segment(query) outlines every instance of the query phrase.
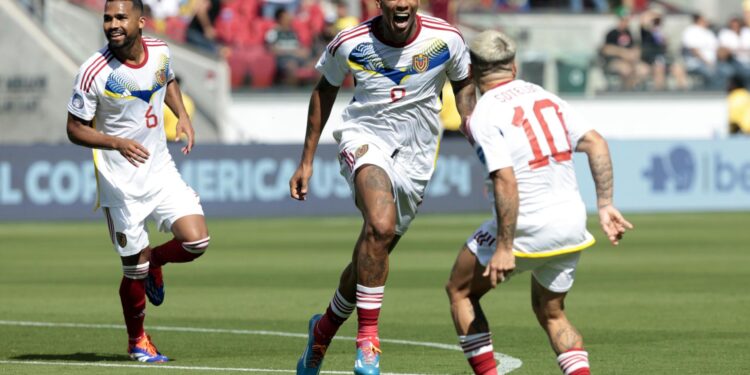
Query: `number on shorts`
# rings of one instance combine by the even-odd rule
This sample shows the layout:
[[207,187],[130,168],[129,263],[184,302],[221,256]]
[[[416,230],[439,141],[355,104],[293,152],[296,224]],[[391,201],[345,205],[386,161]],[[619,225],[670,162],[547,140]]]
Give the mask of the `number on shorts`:
[[[540,145],[539,140],[534,132],[531,124],[527,118],[523,109],[521,106],[515,107],[515,111],[513,121],[513,125],[518,126],[522,126],[529,142],[534,156],[533,160],[529,161],[529,166],[533,169],[541,168],[549,164],[549,157],[552,156],[556,162],[561,162],[571,160],[572,155],[570,142],[567,136],[567,129],[565,125],[564,120],[557,104],[548,99],[544,99],[535,102],[533,108],[535,119],[543,131],[550,153],[545,155],[542,151]],[[550,130],[550,125],[556,127],[561,128],[566,137],[567,150],[558,150],[555,144],[552,132]],[[556,116],[551,119],[546,118],[542,112],[545,108],[554,108]]]

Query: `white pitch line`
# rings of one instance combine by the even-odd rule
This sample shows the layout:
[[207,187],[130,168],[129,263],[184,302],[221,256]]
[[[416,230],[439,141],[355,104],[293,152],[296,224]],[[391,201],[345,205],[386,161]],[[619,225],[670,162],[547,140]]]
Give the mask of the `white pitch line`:
[[[274,331],[207,328],[157,326],[150,326],[148,330],[161,331],[203,333],[218,333],[248,335],[262,335],[282,337],[307,338],[307,334]],[[0,320],[0,325],[15,326],[50,327],[104,329],[123,329],[125,325],[109,324],[64,323],[22,321]],[[380,339],[380,342],[413,346],[421,346],[445,350],[462,351],[461,346],[448,344],[392,339]],[[522,366],[522,360],[499,352],[494,352],[494,357],[499,362],[497,369],[500,374],[506,374]],[[287,370],[243,369],[200,367],[181,368],[183,369],[227,371],[259,372],[263,371],[287,373],[295,373],[295,371]],[[176,368],[185,366],[177,366],[163,365],[159,366],[139,365],[126,365],[90,363],[92,365],[107,367],[136,367],[159,368]],[[0,363],[16,362],[34,364],[49,364],[56,363],[68,365],[87,365],[87,363],[14,361],[0,361]],[[348,374],[351,372],[329,371],[324,370],[320,373],[337,374]],[[334,339],[339,340],[355,341],[354,337],[341,336]],[[421,375],[419,374],[397,374],[390,375]]]
[[[75,362],[36,361],[9,360],[0,360],[0,364],[30,365],[53,366],[101,367],[116,368],[162,369],[196,371],[238,372],[289,373],[296,373],[295,370],[264,369],[254,368],[230,368],[197,366],[184,366],[157,364],[146,365],[132,364],[99,363],[87,362],[83,362],[79,363]],[[321,374],[351,374],[351,371],[330,371],[322,370]],[[383,375],[428,375],[426,374],[384,373],[383,373]]]

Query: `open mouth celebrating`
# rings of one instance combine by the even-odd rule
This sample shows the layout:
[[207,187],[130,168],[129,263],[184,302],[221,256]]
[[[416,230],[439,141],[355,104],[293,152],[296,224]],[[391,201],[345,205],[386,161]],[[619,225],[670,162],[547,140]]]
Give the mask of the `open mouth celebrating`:
[[398,29],[405,29],[408,27],[410,18],[412,16],[407,12],[399,12],[395,13],[393,18],[394,24]]

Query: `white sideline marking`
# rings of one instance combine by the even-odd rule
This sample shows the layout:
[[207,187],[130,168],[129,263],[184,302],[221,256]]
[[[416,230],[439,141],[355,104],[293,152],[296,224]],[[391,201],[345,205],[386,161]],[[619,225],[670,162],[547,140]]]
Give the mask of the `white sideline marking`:
[[[12,361],[0,360],[0,363],[14,364],[57,365],[109,367],[158,368],[167,368],[187,370],[258,372],[294,373],[297,371],[289,370],[256,369],[248,368],[225,368],[159,365],[155,366],[151,365],[92,363],[57,362],[37,361]],[[207,333],[219,333],[249,335],[260,335],[301,338],[308,338],[307,334],[260,330],[249,330],[187,327],[150,326],[149,331],[161,331]],[[0,325],[13,326],[46,327],[80,328],[99,329],[124,329],[125,325],[109,324],[63,323],[22,321],[0,320]],[[420,346],[446,350],[462,351],[461,346],[448,344],[392,339],[380,339],[380,342],[413,346]],[[500,374],[506,374],[522,366],[522,360],[499,352],[494,352],[494,357],[499,363],[497,369]],[[338,336],[334,340],[356,341],[356,337]],[[320,373],[333,374],[351,374],[349,371],[324,371]],[[416,374],[391,373],[390,375],[420,375]]]

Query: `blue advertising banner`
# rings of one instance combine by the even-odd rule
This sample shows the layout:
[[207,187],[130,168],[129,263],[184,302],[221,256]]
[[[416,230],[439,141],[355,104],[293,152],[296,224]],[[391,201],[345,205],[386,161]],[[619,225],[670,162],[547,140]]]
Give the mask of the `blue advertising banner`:
[[[183,156],[176,146],[170,150],[185,181],[199,193],[206,215],[214,217],[236,217],[357,214],[348,185],[340,173],[336,147],[332,145],[321,145],[318,150],[307,201],[301,202],[289,198],[289,179],[298,165],[301,145],[198,145],[189,156]],[[96,182],[90,150],[72,145],[37,145],[33,146],[0,146],[0,220],[95,219],[102,216],[93,210],[96,198]],[[454,212],[482,210],[486,207],[482,197],[483,181],[472,177],[481,174],[481,167],[468,144],[462,140],[451,140],[443,143],[437,167],[421,212]]]
[[[297,145],[198,145],[189,156],[183,156],[175,146],[172,153],[184,179],[198,192],[207,215],[213,217],[297,216],[357,214],[347,183],[340,175],[336,147],[332,145],[319,146],[307,201],[299,202],[289,198],[288,182],[297,165],[301,147]],[[615,171],[615,203],[624,211],[685,211],[750,210],[750,138],[706,141],[610,141]],[[72,145],[4,146],[0,147],[0,220],[99,219],[102,213],[93,211],[96,197],[96,186],[90,150]],[[470,146],[463,139],[445,139],[441,146],[440,156],[421,211],[427,213],[456,212],[490,212],[484,189],[483,179],[485,174]],[[595,192],[585,155],[577,154],[575,160],[581,192],[589,210],[595,210]]]
[[[615,204],[623,210],[647,212],[670,211],[703,211],[750,210],[750,138],[741,137],[734,139],[691,141],[610,141],[610,148],[613,158],[615,181]],[[595,191],[585,156],[579,154],[574,157],[581,193],[589,210],[595,209]]]

